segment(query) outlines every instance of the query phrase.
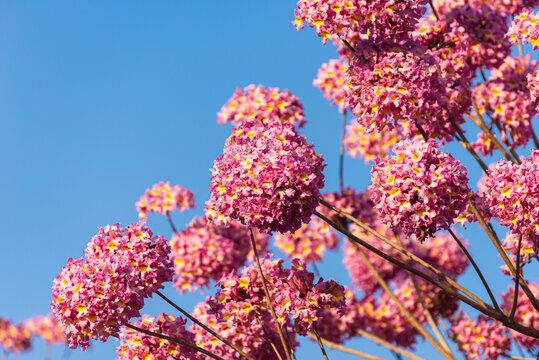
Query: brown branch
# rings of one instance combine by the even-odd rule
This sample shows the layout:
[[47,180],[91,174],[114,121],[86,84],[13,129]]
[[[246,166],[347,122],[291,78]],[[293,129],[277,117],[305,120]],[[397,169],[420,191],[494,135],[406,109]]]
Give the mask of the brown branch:
[[[321,338],[321,340],[323,344],[331,348],[335,349],[352,354],[371,360],[387,360],[387,359],[375,356],[358,351],[338,344],[328,340]],[[312,339],[316,341],[317,341],[316,335],[308,331],[307,335]]]
[[359,329],[357,332],[359,335],[367,338],[393,351],[401,354],[411,359],[416,360],[426,360],[414,354],[409,352],[406,350],[396,346],[377,336],[364,330]]
[[516,268],[517,276],[515,280],[515,289],[513,303],[509,318],[513,321],[516,310],[518,299],[518,293],[520,269],[520,252],[521,248],[522,234],[520,234],[517,247]]

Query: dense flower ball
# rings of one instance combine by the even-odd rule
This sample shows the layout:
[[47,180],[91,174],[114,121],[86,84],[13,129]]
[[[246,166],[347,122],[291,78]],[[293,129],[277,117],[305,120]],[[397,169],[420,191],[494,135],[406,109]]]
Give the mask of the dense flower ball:
[[433,234],[440,228],[447,228],[461,212],[465,211],[469,192],[466,168],[450,155],[439,150],[434,140],[430,139],[427,143],[422,140],[404,140],[398,143],[394,148],[395,155],[377,162],[371,172],[371,184],[369,188],[369,193],[374,204],[376,210],[380,215],[382,221],[400,229],[407,235],[415,234],[418,238],[422,239]]
[[507,226],[517,233],[539,236],[539,203],[537,200],[539,197],[539,150],[533,149],[530,157],[522,159],[521,165],[500,160],[490,172],[485,181],[485,197],[491,212],[495,217],[499,218],[501,224]]
[[348,154],[353,157],[360,157],[364,159],[365,163],[386,157],[393,146],[403,138],[401,132],[397,127],[390,130],[386,129],[379,132],[369,132],[359,121],[355,121],[346,127],[346,134],[344,140],[345,147]]
[[8,319],[0,318],[0,348],[4,350],[4,352],[9,353],[18,353],[29,350],[31,346],[31,333],[24,325],[20,324],[14,324]]
[[[246,227],[235,221],[226,226],[210,223],[204,218],[195,218],[186,228],[179,233],[173,235],[171,243],[171,257],[174,263],[174,287],[183,294],[186,290],[193,291],[200,287],[208,287],[210,280],[218,280],[226,273],[234,271],[243,266],[251,250],[251,243],[249,231]],[[254,231],[255,242],[260,253],[267,245],[268,236]]]
[[217,122],[220,124],[231,122],[238,127],[245,121],[251,121],[255,119],[267,122],[280,121],[294,125],[296,124],[300,128],[304,126],[305,122],[303,110],[303,105],[298,101],[300,100],[288,90],[280,91],[279,88],[265,88],[261,85],[249,85],[243,90],[238,87],[234,94],[222,108],[218,115]]
[[308,263],[310,262],[314,263],[320,261],[328,249],[334,249],[338,246],[339,238],[337,232],[321,219],[314,216],[309,224],[303,224],[301,228],[290,234],[275,234],[275,245],[291,259],[296,258],[300,259]]
[[117,334],[121,326],[131,318],[140,316],[139,311],[144,306],[144,298],[151,296],[153,292],[163,287],[162,283],[173,279],[172,263],[168,257],[170,250],[167,240],[160,236],[153,237],[151,231],[141,223],[136,223],[121,230],[117,224],[100,228],[98,234],[91,239],[85,252],[86,259],[69,259],[67,264],[53,282],[51,309],[68,338],[69,346],[75,349],[79,344],[84,351],[88,346],[90,338],[106,341],[109,336]]
[[[282,259],[273,259],[268,254],[261,262],[262,272],[266,280],[269,292],[279,323],[285,325],[292,320],[294,324],[294,331],[301,335],[305,335],[307,331],[312,330],[314,322],[321,316],[324,309],[334,308],[341,311],[345,304],[344,293],[344,288],[333,280],[324,281],[320,278],[318,282],[314,284],[314,275],[305,270],[305,263],[297,259],[292,260],[292,268],[284,268]],[[232,273],[225,275],[218,283],[220,288],[215,296],[217,302],[210,304],[215,308],[224,307],[224,311],[232,318],[253,319],[259,314],[268,313],[267,301],[256,263],[244,268],[239,275]]]
[[340,37],[347,39],[351,38],[351,33],[358,33],[361,37],[375,39],[394,38],[399,40],[405,37],[425,11],[426,0],[357,0],[353,1],[341,0],[328,0],[324,1],[312,0],[299,0],[295,12],[295,19],[293,23],[298,30],[304,27],[304,22],[311,27],[316,27],[316,34],[322,38],[322,42],[326,43],[328,38],[336,40]]
[[[269,312],[257,314],[258,317],[241,317],[235,316],[223,307],[214,308],[208,303],[214,303],[216,299],[209,297],[206,301],[198,304],[193,311],[192,315],[204,324],[241,349],[256,360],[275,359],[275,354],[271,344],[275,345],[282,359],[286,358],[285,352],[283,348],[276,329],[277,324]],[[243,356],[220,341],[208,332],[194,323],[189,330],[194,336],[197,345],[227,360],[244,360]],[[290,346],[293,350],[300,344],[295,340],[296,334],[291,330],[289,320],[286,324]]]
[[517,44],[519,40],[523,41],[523,42],[532,44],[534,50],[539,47],[539,16],[533,13],[528,9],[524,9],[519,15],[515,16],[512,24],[507,33],[507,36],[513,44]]
[[[203,359],[200,353],[186,346],[145,334],[127,327],[123,327],[120,332],[120,345],[117,347],[116,352],[119,360],[138,359],[149,359],[170,360],[174,359],[189,360]],[[180,317],[175,317],[161,312],[156,321],[154,316],[144,315],[140,319],[132,324],[138,327],[150,331],[158,333],[194,344],[194,335],[185,329],[186,320]]]
[[264,232],[278,231],[283,232],[292,232],[298,230],[303,223],[307,223],[319,202],[320,190],[324,184],[324,177],[322,173],[324,166],[322,156],[315,153],[312,144],[307,144],[304,137],[298,135],[292,125],[277,121],[263,123],[259,121],[246,121],[239,127],[233,130],[232,134],[226,141],[223,153],[214,161],[210,189],[210,198],[206,203],[205,213],[208,219],[217,223],[228,223],[234,218],[245,225],[256,228]]
[[319,88],[323,93],[325,98],[331,101],[331,105],[338,105],[339,111],[343,112],[345,108],[344,106],[345,90],[344,88],[345,84],[345,74],[349,64],[344,60],[331,60],[327,63],[324,63],[318,71],[317,78],[313,81],[313,85]]
[[[518,323],[528,327],[537,328],[539,323],[539,313],[533,306],[524,291],[519,286],[518,293],[518,297],[514,320]],[[513,330],[510,330],[512,335],[519,344],[528,350],[536,352],[539,347],[539,339],[525,335]],[[505,313],[510,313],[514,302],[514,286],[510,286],[506,292],[501,294],[503,301],[501,307]],[[539,297],[539,283],[533,282],[528,284],[531,291],[536,298]]]
[[36,316],[24,321],[23,326],[34,336],[38,336],[42,338],[46,343],[53,344],[65,344],[67,341],[66,335],[62,330],[55,317],[50,314],[46,316]]
[[502,356],[507,354],[511,347],[511,338],[507,336],[505,329],[501,324],[482,315],[479,316],[476,320],[468,319],[461,314],[458,318],[454,320],[451,329],[452,336],[455,340],[460,350],[470,359],[476,359],[495,360]]
[[169,181],[165,183],[161,182],[160,183],[153,185],[151,189],[147,189],[145,193],[136,204],[137,211],[138,211],[140,220],[146,220],[148,212],[153,212],[164,215],[175,210],[182,211],[188,208],[195,208],[194,195],[191,191],[179,185],[171,186]]

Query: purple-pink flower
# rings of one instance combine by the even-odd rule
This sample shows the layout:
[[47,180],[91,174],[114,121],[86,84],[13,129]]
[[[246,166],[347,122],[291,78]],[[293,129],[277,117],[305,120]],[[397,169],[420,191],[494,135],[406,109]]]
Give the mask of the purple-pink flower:
[[154,212],[160,214],[165,215],[169,212],[177,211],[182,211],[188,208],[195,208],[194,195],[191,191],[179,185],[171,186],[169,181],[165,183],[161,182],[160,183],[153,185],[151,189],[147,189],[145,193],[136,204],[136,206],[140,219],[145,221],[149,212]]
[[29,350],[31,346],[31,332],[22,324],[14,324],[8,319],[4,318],[0,318],[0,348],[4,350],[5,353],[18,353]]

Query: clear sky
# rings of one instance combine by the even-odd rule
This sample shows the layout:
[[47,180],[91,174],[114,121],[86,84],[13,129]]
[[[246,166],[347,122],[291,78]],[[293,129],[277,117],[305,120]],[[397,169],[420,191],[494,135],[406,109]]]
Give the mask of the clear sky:
[[[338,190],[338,148],[341,116],[311,84],[321,63],[337,56],[332,45],[323,46],[312,30],[295,31],[292,25],[294,1],[125,1],[0,1],[0,152],[2,203],[0,210],[1,239],[0,256],[0,316],[19,321],[34,315],[49,313],[52,281],[70,257],[78,258],[98,227],[118,222],[123,226],[138,220],[134,205],[146,188],[157,182],[170,180],[195,192],[197,209],[174,214],[173,219],[180,228],[201,212],[207,198],[211,167],[232,127],[216,124],[216,114],[238,86],[256,84],[289,89],[304,103],[307,125],[301,132],[326,159],[326,191]],[[459,230],[468,240],[481,268],[496,292],[504,291],[511,281],[498,271],[501,264],[487,238],[472,225],[467,231]],[[362,191],[368,184],[370,168],[360,160],[347,158],[345,162],[345,184]],[[115,340],[104,344],[96,341],[87,352],[73,351],[69,359],[115,359]],[[339,253],[332,253],[320,267],[323,275],[348,283],[348,277]],[[180,296],[168,283],[165,293],[189,310],[207,295],[191,294]],[[480,174],[469,156],[453,144],[447,148],[471,167],[469,176],[474,189]],[[171,232],[164,217],[150,215],[148,222],[154,232],[170,238]],[[153,315],[174,310],[158,298],[148,300],[144,311]],[[349,343],[351,347],[393,358],[383,349],[362,340]],[[465,284],[487,298],[475,274],[469,270],[464,277]],[[297,358],[320,356],[319,349],[307,339]],[[43,359],[43,344],[37,340],[33,351],[18,358],[23,359]],[[437,359],[430,345],[418,345],[426,358]],[[52,359],[60,359],[64,350],[60,346],[52,349]],[[351,355],[329,352],[331,359],[353,359]],[[530,267],[528,277],[537,270]]]

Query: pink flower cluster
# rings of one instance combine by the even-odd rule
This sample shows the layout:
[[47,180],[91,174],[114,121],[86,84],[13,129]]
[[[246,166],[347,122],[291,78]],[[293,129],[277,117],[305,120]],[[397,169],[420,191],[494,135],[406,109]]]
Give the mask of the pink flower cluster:
[[214,161],[210,189],[210,198],[206,203],[205,213],[208,219],[217,223],[228,223],[233,219],[239,220],[244,225],[256,228],[264,232],[293,232],[300,228],[302,224],[308,222],[319,201],[320,191],[324,184],[324,177],[322,171],[324,167],[322,156],[315,153],[312,144],[307,144],[305,138],[298,135],[292,125],[278,121],[264,123],[256,120],[243,122],[226,141],[223,153]]
[[496,0],[492,1],[484,0],[435,0],[434,5],[439,15],[445,16],[455,8],[461,8],[467,6],[478,9],[486,5],[490,7],[494,10],[506,16],[507,17],[515,15],[524,8],[536,7],[539,2],[536,0]]
[[[174,264],[175,275],[174,280],[174,286],[181,294],[187,290],[193,291],[200,287],[208,287],[210,280],[218,280],[226,273],[236,270],[245,264],[251,249],[251,243],[249,230],[238,222],[234,221],[227,226],[217,225],[209,222],[204,218],[196,218],[183,230],[177,234],[173,234],[171,245],[171,257]],[[254,231],[255,241],[259,252],[266,248],[268,240],[268,235]]]
[[460,313],[460,316],[453,320],[451,331],[460,351],[461,351],[470,359],[476,359],[495,360],[507,354],[511,347],[511,338],[507,336],[505,329],[500,323],[481,315],[475,320],[467,319]]
[[[520,254],[519,261],[521,267],[528,263],[532,261],[532,259],[539,260],[539,247],[528,234],[520,234],[510,230],[502,241],[503,248],[508,252],[511,257],[513,262],[516,263],[517,254],[518,248],[518,242],[521,235],[522,237],[520,247]],[[505,275],[513,275],[504,263],[502,266],[502,270]]]
[[439,228],[447,228],[459,214],[465,211],[469,192],[466,168],[457,160],[450,155],[440,150],[433,139],[426,142],[419,140],[404,140],[395,145],[394,149],[395,155],[377,162],[371,171],[371,184],[368,189],[375,209],[379,214],[383,222],[400,229],[407,235],[415,234],[419,239],[423,239],[427,236],[432,236]]
[[66,335],[62,330],[58,322],[55,317],[50,314],[46,316],[36,316],[24,321],[23,326],[34,336],[38,336],[42,338],[46,343],[53,344],[63,344],[67,343],[67,339]]
[[[294,324],[294,331],[300,335],[305,335],[307,331],[312,330],[313,325],[320,317],[324,309],[334,308],[340,310],[345,306],[344,287],[332,280],[314,282],[314,275],[305,270],[305,263],[297,259],[292,260],[293,268],[283,268],[283,259],[272,259],[269,255],[261,260],[262,269],[279,323],[286,325],[287,321],[293,320]],[[211,302],[212,307],[219,308],[221,313],[226,314],[231,318],[250,319],[256,318],[257,315],[268,312],[267,301],[256,263],[244,268],[239,275],[232,273],[224,276],[218,283],[221,288],[215,296],[215,301]]]
[[324,63],[318,71],[317,78],[313,81],[313,85],[319,88],[323,93],[325,98],[331,101],[331,105],[337,105],[340,112],[343,112],[345,108],[344,104],[345,94],[344,85],[345,87],[345,74],[348,68],[348,63],[344,60],[331,60],[327,63]]
[[346,127],[346,134],[344,139],[344,143],[348,154],[353,157],[362,157],[367,164],[371,161],[385,158],[396,143],[402,139],[401,131],[397,128],[380,130],[380,132],[369,132],[359,121],[355,121]]
[[311,0],[299,0],[295,12],[295,19],[293,23],[298,30],[304,27],[306,22],[309,27],[316,27],[316,34],[322,38],[322,42],[326,43],[328,38],[336,41],[340,37],[348,39],[355,33],[360,34],[361,37],[374,39],[395,38],[400,39],[405,37],[425,11],[426,0],[356,0],[352,1],[344,0],[327,0],[323,1]]
[[520,39],[523,42],[532,44],[534,50],[539,47],[539,16],[533,13],[528,9],[524,9],[520,14],[514,17],[512,24],[508,31],[506,36],[510,39],[511,43],[517,44]]
[[530,93],[531,99],[532,100],[535,112],[539,111],[539,72],[537,72],[533,74],[531,73],[527,75],[527,89],[528,89]]
[[69,259],[67,264],[53,282],[51,308],[60,325],[67,336],[71,349],[80,345],[83,351],[88,347],[90,338],[106,341],[109,336],[117,334],[121,325],[133,317],[137,317],[146,297],[150,297],[152,293],[163,287],[162,283],[173,279],[172,263],[169,258],[170,247],[167,240],[161,236],[154,236],[144,224],[139,222],[122,229],[116,224],[100,228],[98,234],[92,238],[84,252],[87,259]]
[[[116,352],[119,360],[138,359],[170,359],[193,360],[203,359],[200,353],[186,346],[145,334],[127,327],[123,327],[120,332],[120,345],[117,347]],[[133,325],[146,330],[158,333],[194,344],[194,335],[186,330],[185,326],[186,322],[183,318],[161,313],[156,320],[154,316],[143,315],[141,319],[137,320]]]
[[[539,321],[539,313],[533,306],[523,290],[519,286],[517,303],[514,320],[518,323],[528,327],[537,328]],[[510,330],[512,335],[519,344],[528,350],[536,352],[539,347],[539,339],[522,334],[516,331]],[[509,286],[508,290],[504,293],[500,294],[503,300],[501,307],[505,313],[510,313],[514,302],[514,286]],[[539,297],[539,283],[533,282],[528,284],[529,287],[532,293],[536,298]]]
[[8,319],[4,318],[0,318],[0,348],[3,348],[4,352],[9,353],[18,353],[29,350],[31,346],[31,334],[29,330],[22,324],[14,324]]
[[499,219],[501,224],[507,226],[515,232],[535,236],[539,236],[539,203],[537,200],[539,196],[539,150],[533,149],[530,157],[522,159],[521,165],[501,160],[490,170],[489,175],[485,181],[485,197],[491,212],[493,216]]
[[289,90],[280,91],[279,88],[265,88],[261,85],[256,86],[252,84],[243,89],[238,87],[234,94],[222,108],[218,115],[217,122],[220,124],[231,122],[238,127],[245,121],[258,120],[264,122],[270,122],[279,121],[303,127],[306,122],[304,118],[303,107],[298,98],[292,94]]
[[[330,204],[342,210],[356,218],[366,222],[370,224],[375,221],[376,217],[377,216],[373,210],[373,204],[371,201],[367,192],[360,193],[356,193],[354,189],[350,187],[346,187],[340,192],[329,192],[323,194],[323,199]],[[344,217],[336,213],[323,205],[319,205],[317,211],[329,218],[339,223],[346,223],[347,221]]]
[[179,185],[171,186],[169,181],[165,183],[161,182],[160,183],[153,185],[151,189],[147,189],[145,193],[136,204],[136,206],[140,219],[145,221],[149,212],[154,212],[160,214],[165,215],[169,212],[177,211],[182,211],[188,208],[195,208],[194,195],[191,191]]
[[313,217],[309,224],[303,224],[301,228],[290,234],[275,234],[275,246],[285,253],[287,257],[291,259],[296,258],[300,259],[308,263],[314,263],[320,261],[328,249],[335,249],[340,241],[337,232],[325,222],[319,218]]
[[[233,344],[239,347],[250,356],[257,360],[275,359],[275,354],[273,349],[271,343],[275,345],[282,359],[286,358],[285,353],[276,330],[276,326],[278,326],[268,311],[257,314],[257,317],[242,317],[234,316],[234,312],[222,311],[222,307],[213,308],[208,302],[213,302],[216,300],[209,297],[207,301],[199,303],[191,314],[204,324]],[[208,332],[197,325],[193,324],[189,331],[194,334],[195,340],[197,345],[221,357],[226,360],[243,360],[244,358],[235,351],[217,339]],[[290,348],[294,349],[299,345],[295,338],[296,334],[290,330],[288,331]],[[287,327],[290,325],[290,321],[286,321]]]

